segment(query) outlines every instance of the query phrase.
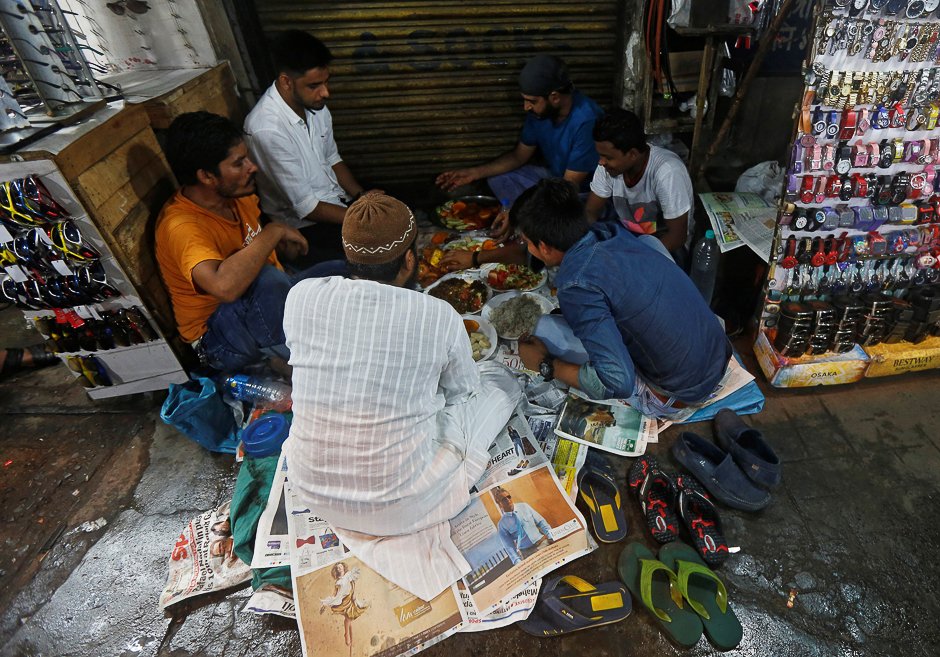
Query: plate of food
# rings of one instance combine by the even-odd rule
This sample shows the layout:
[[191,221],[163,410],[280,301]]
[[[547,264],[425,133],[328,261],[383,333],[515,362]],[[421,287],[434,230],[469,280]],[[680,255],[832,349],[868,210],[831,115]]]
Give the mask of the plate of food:
[[497,348],[497,334],[495,329],[491,323],[478,316],[468,315],[463,315],[463,322],[471,343],[473,357],[475,361],[481,361],[490,358],[495,352]]
[[554,308],[552,301],[540,294],[529,292],[520,292],[515,290],[495,296],[485,304],[481,313],[482,318],[492,323],[497,333],[498,337],[509,340],[517,340],[523,335],[532,333],[540,317],[551,312]]
[[547,270],[543,269],[540,273],[525,265],[497,263],[487,263],[481,267],[484,282],[495,291],[499,292],[511,290],[530,291],[537,289],[543,286],[547,280]]
[[436,208],[435,215],[439,224],[446,228],[459,231],[468,231],[481,230],[489,227],[494,221],[500,210],[500,203],[496,198],[487,196],[464,196],[444,203]]
[[499,245],[487,236],[482,230],[477,232],[460,235],[441,232],[434,235],[428,245],[421,249],[418,270],[418,284],[425,289],[449,272],[440,265],[447,251],[463,250],[471,252],[495,248]]
[[478,314],[493,292],[480,281],[478,272],[461,271],[445,275],[426,289],[425,293],[448,302],[461,314]]

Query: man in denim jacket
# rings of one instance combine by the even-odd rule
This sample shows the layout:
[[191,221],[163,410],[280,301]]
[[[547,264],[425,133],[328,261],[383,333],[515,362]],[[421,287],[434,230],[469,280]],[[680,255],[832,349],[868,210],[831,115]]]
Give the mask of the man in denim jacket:
[[513,206],[509,220],[523,236],[531,253],[550,266],[560,266],[555,281],[562,314],[586,353],[587,361],[580,365],[550,356],[544,344],[534,337],[520,343],[520,354],[526,366],[549,379],[555,377],[597,399],[622,398],[646,415],[665,418],[687,405],[704,402],[717,387],[730,360],[731,347],[720,325],[688,277],[674,263],[617,224],[607,221],[590,226],[574,186],[560,179],[547,179],[524,193]]

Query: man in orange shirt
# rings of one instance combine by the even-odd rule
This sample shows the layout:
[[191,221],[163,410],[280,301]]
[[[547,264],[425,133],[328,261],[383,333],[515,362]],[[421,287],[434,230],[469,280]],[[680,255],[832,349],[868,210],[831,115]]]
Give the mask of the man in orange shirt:
[[300,279],[345,274],[345,263],[338,261],[324,262],[290,277],[282,271],[276,251],[290,258],[306,253],[307,243],[297,230],[277,221],[262,227],[255,188],[256,165],[249,158],[242,131],[226,118],[206,112],[191,112],[175,118],[168,131],[165,150],[168,161],[181,187],[165,205],[157,221],[155,238],[157,262],[171,298],[180,336],[193,345],[203,362],[217,369],[231,371],[272,356],[289,359],[282,326],[285,298],[291,286]]

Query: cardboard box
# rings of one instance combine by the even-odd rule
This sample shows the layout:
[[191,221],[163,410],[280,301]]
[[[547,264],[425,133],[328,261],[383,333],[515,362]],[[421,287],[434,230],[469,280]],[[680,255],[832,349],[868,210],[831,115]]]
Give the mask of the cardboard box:
[[762,370],[771,385],[782,388],[845,384],[856,382],[864,376],[869,364],[869,359],[864,350],[856,344],[852,351],[844,353],[831,353],[793,358],[782,356],[774,349],[765,332],[760,332],[754,347],[755,354]]
[[892,344],[882,344],[864,348],[870,359],[870,363],[865,374],[866,377],[876,377],[889,376],[909,372],[940,368],[940,337],[931,337],[918,344],[903,342]]

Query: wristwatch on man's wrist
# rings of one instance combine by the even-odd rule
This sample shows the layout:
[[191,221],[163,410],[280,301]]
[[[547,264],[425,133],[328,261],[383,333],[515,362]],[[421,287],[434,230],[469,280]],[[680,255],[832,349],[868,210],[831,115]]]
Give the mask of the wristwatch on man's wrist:
[[546,356],[539,364],[539,373],[545,381],[550,381],[554,379],[554,369],[553,358],[550,356]]

